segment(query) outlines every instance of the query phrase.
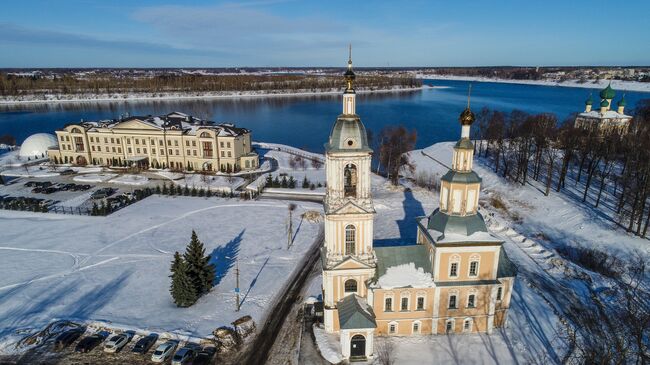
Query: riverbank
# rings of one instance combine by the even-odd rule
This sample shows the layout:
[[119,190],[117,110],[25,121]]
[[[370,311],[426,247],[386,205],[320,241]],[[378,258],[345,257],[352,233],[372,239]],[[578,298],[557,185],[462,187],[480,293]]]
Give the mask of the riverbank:
[[[480,77],[473,77],[446,75],[437,75],[419,74],[415,76],[420,79],[439,80],[466,81],[475,82],[486,82],[499,83],[518,84],[548,86],[556,86],[578,88],[597,89],[601,89],[607,86],[610,82],[610,80],[592,80],[582,83],[578,80],[569,80],[560,82],[549,80],[520,80]],[[611,84],[614,89],[618,90],[629,91],[646,92],[650,93],[650,83],[645,83],[633,81],[611,80]]]
[[[34,95],[26,95],[16,99],[0,99],[0,105],[24,105],[62,103],[105,102],[153,101],[197,100],[204,99],[260,98],[283,97],[297,97],[341,94],[340,88],[333,89],[314,91],[304,91],[286,92],[280,90],[257,92],[253,91],[237,92],[221,92],[199,93],[193,94],[180,92],[176,93],[139,93],[125,94],[121,93],[111,94],[86,94],[80,95],[72,94],[56,95],[52,94]],[[406,92],[422,90],[430,87],[424,85],[416,87],[402,87],[396,86],[389,89],[367,90],[357,90],[357,94]]]

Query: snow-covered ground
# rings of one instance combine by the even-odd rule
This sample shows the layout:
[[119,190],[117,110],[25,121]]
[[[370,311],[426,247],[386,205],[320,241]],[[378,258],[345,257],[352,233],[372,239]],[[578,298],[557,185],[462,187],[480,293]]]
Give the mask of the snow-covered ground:
[[[13,352],[12,342],[58,318],[87,321],[102,321],[119,327],[206,337],[216,328],[248,314],[258,323],[262,321],[274,297],[312,244],[321,227],[299,217],[306,210],[322,210],[319,204],[298,203],[298,214],[294,214],[295,240],[291,249],[286,250],[287,201],[241,201],[233,199],[152,196],[106,217],[93,217],[0,211],[0,354]],[[174,251],[183,251],[189,240],[192,229],[196,231],[216,266],[215,288],[190,308],[176,308],[169,294],[169,269]],[[241,269],[241,312],[235,312],[235,261]]]
[[184,187],[200,189],[209,189],[212,191],[224,191],[228,192],[236,190],[246,182],[243,178],[234,176],[216,175],[204,175],[197,173],[193,173],[191,174],[166,171],[158,171],[156,174],[168,179],[177,185]]
[[[286,145],[269,143],[253,143],[261,158],[270,159],[274,160],[277,165],[277,169],[271,173],[274,178],[282,174],[289,176],[293,176],[296,181],[296,189],[288,189],[298,191],[302,186],[303,179],[306,177],[310,182],[317,186],[320,183],[323,187],[326,181],[324,161],[324,155],[310,152]],[[263,174],[248,186],[251,188],[262,186],[268,175],[269,174]],[[305,163],[304,168],[299,166],[291,167],[291,160],[297,156],[303,157]],[[314,191],[308,190],[306,191],[313,193],[317,190],[320,195],[325,188],[318,188]],[[310,159],[316,160],[320,163],[315,166]]]
[[[480,77],[475,77],[427,74],[419,74],[417,78],[437,80],[452,80],[478,82],[488,82],[503,83],[556,86],[583,88],[604,88],[609,84],[610,80],[605,79],[599,80],[592,80],[582,83],[577,80],[569,80],[560,82],[549,80],[520,80]],[[611,80],[612,87],[618,90],[624,90],[642,92],[650,92],[650,83],[633,81],[617,80]]]

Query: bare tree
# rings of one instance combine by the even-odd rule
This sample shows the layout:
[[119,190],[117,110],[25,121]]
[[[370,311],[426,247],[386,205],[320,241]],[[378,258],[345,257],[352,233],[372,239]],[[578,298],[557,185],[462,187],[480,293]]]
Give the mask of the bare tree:
[[396,127],[386,127],[382,130],[381,135],[382,144],[380,146],[380,160],[389,179],[394,186],[398,184],[400,170],[405,168],[412,172],[416,169],[409,159],[406,153],[414,149],[417,139],[417,131],[408,131],[403,125]]
[[388,337],[384,337],[376,340],[376,344],[375,349],[379,363],[382,365],[391,365],[395,364],[395,345],[393,339]]

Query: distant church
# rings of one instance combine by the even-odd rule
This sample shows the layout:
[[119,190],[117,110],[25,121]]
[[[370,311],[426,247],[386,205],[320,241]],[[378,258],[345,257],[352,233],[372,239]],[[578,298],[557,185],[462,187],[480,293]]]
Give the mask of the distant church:
[[374,336],[410,336],[455,333],[492,332],[494,328],[506,326],[516,270],[502,246],[503,241],[488,231],[478,207],[481,179],[472,169],[474,148],[469,138],[474,116],[469,106],[459,115],[462,128],[461,138],[454,147],[452,167],[441,179],[440,207],[429,216],[417,218],[417,242],[409,246],[373,247],[373,220],[375,213],[371,191],[371,150],[364,125],[355,111],[356,103],[354,86],[355,76],[350,58],[345,76],[347,86],[343,94],[343,113],[337,118],[326,146],[327,193],[324,201],[325,221],[325,240],[321,255],[323,275],[324,321],[326,331],[340,335],[342,355],[352,361],[372,358],[374,350]]
[[591,129],[596,129],[603,133],[616,132],[622,134],[626,134],[632,117],[623,113],[626,105],[625,95],[617,102],[617,109],[615,112],[611,107],[616,94],[610,84],[600,92],[600,102],[598,110],[593,110],[593,100],[591,94],[585,102],[585,110],[577,116],[574,124],[576,128]]

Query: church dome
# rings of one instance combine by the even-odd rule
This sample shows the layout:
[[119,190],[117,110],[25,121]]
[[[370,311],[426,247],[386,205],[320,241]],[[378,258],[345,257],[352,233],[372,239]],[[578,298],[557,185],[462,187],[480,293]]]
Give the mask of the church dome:
[[58,147],[58,142],[57,138],[53,135],[45,133],[39,133],[31,136],[26,139],[22,144],[20,148],[19,155],[26,158],[29,157],[40,157],[47,154],[47,150],[52,147]]
[[354,115],[342,115],[338,117],[330,135],[329,142],[326,146],[327,152],[334,151],[372,151],[368,145],[367,134],[365,127],[358,116]]
[[619,102],[618,101],[617,106],[622,107],[626,106],[626,101],[624,95]]
[[609,102],[608,104],[607,100],[604,99],[600,104],[600,107],[607,107],[609,106]]
[[474,122],[475,118],[475,117],[472,111],[468,107],[460,114],[459,119],[461,125],[470,125]]
[[600,97],[603,99],[613,99],[615,96],[616,95],[615,91],[611,88],[611,84],[610,83],[607,87],[600,92]]
[[585,102],[585,105],[591,105],[593,104],[593,100],[591,94],[590,94],[588,98]]
[[427,228],[441,233],[444,235],[448,235],[453,234],[458,235],[469,236],[477,232],[489,232],[480,213],[464,216],[456,216],[447,214],[437,209],[428,217]]

